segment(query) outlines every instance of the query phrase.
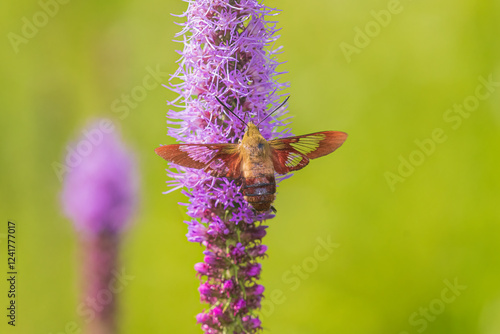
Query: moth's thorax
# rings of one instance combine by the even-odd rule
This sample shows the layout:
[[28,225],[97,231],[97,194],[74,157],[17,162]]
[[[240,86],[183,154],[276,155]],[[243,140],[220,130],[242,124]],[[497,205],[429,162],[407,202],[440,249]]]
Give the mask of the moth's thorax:
[[253,159],[258,158],[265,158],[270,156],[270,149],[269,144],[266,140],[260,133],[256,125],[249,123],[248,128],[241,141],[241,146],[244,153],[248,155],[248,157]]

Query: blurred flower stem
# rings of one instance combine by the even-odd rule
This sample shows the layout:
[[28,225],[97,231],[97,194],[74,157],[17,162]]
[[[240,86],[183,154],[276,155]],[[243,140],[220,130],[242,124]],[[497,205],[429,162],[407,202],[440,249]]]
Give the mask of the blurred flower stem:
[[117,270],[120,237],[117,234],[104,231],[97,234],[84,236],[81,239],[82,262],[83,292],[83,302],[95,311],[95,318],[88,321],[85,333],[92,334],[108,334],[117,333],[116,313],[117,299],[113,292],[113,284],[115,280],[115,274]]

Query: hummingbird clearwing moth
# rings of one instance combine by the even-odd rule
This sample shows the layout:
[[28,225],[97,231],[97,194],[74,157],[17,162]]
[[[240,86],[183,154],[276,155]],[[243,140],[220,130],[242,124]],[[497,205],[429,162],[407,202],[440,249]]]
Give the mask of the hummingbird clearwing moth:
[[[310,159],[318,158],[332,153],[343,144],[347,137],[346,133],[338,131],[326,131],[297,136],[275,139],[267,141],[260,133],[258,126],[262,121],[256,125],[251,122],[247,124],[236,115],[223,103],[218,99],[222,106],[247,125],[247,129],[242,139],[237,143],[203,144],[177,144],[160,146],[154,150],[159,156],[168,161],[189,168],[202,169],[216,177],[224,177],[242,180],[241,191],[246,201],[259,213],[273,209],[271,205],[275,198],[276,188],[275,173],[284,174],[301,169],[308,165]],[[267,118],[286,103],[288,97],[283,103],[266,117]]]

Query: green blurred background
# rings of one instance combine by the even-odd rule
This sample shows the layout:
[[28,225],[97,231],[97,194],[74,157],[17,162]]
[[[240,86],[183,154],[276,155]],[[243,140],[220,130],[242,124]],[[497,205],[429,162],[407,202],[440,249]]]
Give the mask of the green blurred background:
[[[263,261],[262,283],[266,286],[267,303],[263,323],[267,333],[401,334],[406,333],[500,333],[500,217],[499,202],[500,87],[480,88],[479,76],[500,82],[500,2],[464,0],[430,1],[293,1],[264,1],[283,10],[277,18],[284,50],[278,59],[288,62],[279,69],[289,71],[281,80],[290,82],[290,114],[294,116],[293,133],[300,134],[323,130],[341,130],[350,133],[346,144],[331,156],[316,161],[280,186],[276,204],[278,215],[271,222],[265,242],[269,247],[269,257]],[[70,222],[61,213],[58,202],[61,185],[51,164],[63,161],[67,143],[79,135],[89,118],[104,117],[113,119],[138,158],[142,182],[140,208],[123,242],[122,267],[135,277],[119,296],[122,333],[200,333],[193,316],[202,310],[193,265],[201,260],[203,248],[186,240],[185,209],[176,203],[185,199],[179,191],[165,196],[166,164],[152,152],[157,145],[174,142],[166,134],[166,102],[176,95],[158,85],[125,116],[112,112],[112,102],[142,83],[149,67],[173,74],[181,45],[171,41],[180,29],[171,13],[182,13],[188,4],[181,1],[72,1],[60,5],[57,13],[15,52],[8,33],[22,34],[23,16],[30,20],[42,9],[36,0],[0,3],[2,49],[0,62],[1,156],[0,174],[1,268],[6,271],[5,236],[7,218],[18,222],[18,325],[14,330],[6,325],[6,279],[0,279],[1,333],[65,333],[68,322],[82,323],[75,311],[79,302],[79,242]],[[446,121],[454,104],[473,103],[476,90],[489,93],[468,116]],[[339,245],[323,262],[314,259],[319,236]],[[428,142],[436,128],[445,133],[428,156],[418,152],[417,140]],[[419,165],[396,180],[402,159],[411,158]],[[340,46],[357,45],[356,52],[346,57]],[[369,40],[356,37],[358,29],[371,29]],[[454,296],[445,281],[462,286]],[[393,10],[390,20],[379,11]],[[385,20],[383,26],[374,22],[377,15]]]

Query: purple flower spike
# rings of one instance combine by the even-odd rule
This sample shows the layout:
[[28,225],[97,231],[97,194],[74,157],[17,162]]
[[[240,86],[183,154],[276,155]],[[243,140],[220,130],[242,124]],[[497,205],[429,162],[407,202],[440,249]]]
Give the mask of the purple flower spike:
[[86,323],[85,333],[106,334],[112,334],[117,332],[116,319],[116,296],[112,296],[104,303],[99,301],[104,293],[111,294],[110,287],[116,279],[120,233],[125,228],[133,213],[136,200],[137,186],[133,162],[131,157],[119,140],[112,132],[103,130],[102,124],[109,121],[103,120],[84,130],[85,138],[81,138],[76,147],[87,147],[88,149],[83,157],[79,157],[79,163],[69,170],[65,176],[61,200],[64,213],[72,220],[82,242],[82,251],[83,275],[85,284],[82,304],[90,309],[97,299],[98,308],[95,308],[95,315],[90,322]]
[[[180,109],[169,111],[167,123],[177,125],[168,129],[168,134],[181,143],[236,143],[245,133],[245,124],[225,113],[217,98],[233,109],[235,114],[247,121],[251,120],[256,124],[284,99],[279,92],[289,85],[276,82],[278,74],[275,55],[279,49],[273,49],[276,40],[275,11],[254,0],[190,0],[187,11],[183,15],[186,19],[182,32],[184,49],[181,53],[180,67],[173,76],[177,83],[170,86],[180,96],[170,104]],[[188,197],[187,212],[194,220],[188,222],[187,240],[205,245],[204,262],[194,265],[201,282],[200,290],[201,300],[209,304],[207,310],[195,317],[205,333],[258,333],[261,329],[261,323],[257,316],[264,288],[256,283],[261,273],[261,266],[256,260],[266,256],[267,247],[261,244],[267,228],[262,222],[273,217],[271,213],[257,214],[242,197],[238,181],[225,178],[214,178],[202,170],[185,168],[172,163],[168,175],[176,180],[169,183],[174,189],[183,188],[183,192]],[[267,140],[290,135],[288,128],[280,133],[276,128],[287,125],[277,119],[286,113],[280,110],[259,125],[260,132]]]

